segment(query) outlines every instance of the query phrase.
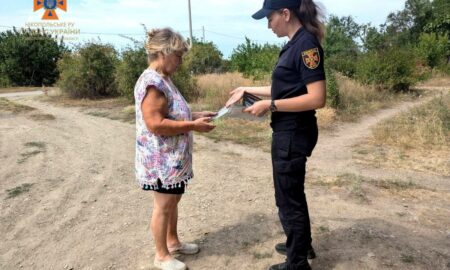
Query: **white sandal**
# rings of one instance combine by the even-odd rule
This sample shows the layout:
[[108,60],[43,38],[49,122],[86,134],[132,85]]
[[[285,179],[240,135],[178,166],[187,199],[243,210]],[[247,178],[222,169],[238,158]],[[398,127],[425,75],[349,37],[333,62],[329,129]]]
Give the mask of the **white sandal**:
[[171,259],[166,261],[162,261],[158,260],[155,258],[154,262],[154,266],[158,268],[158,269],[167,270],[185,270],[187,269],[186,265],[182,262],[174,258]]
[[196,254],[200,251],[198,245],[193,243],[181,243],[181,244],[179,247],[169,248],[168,249],[171,254],[177,254],[191,255]]

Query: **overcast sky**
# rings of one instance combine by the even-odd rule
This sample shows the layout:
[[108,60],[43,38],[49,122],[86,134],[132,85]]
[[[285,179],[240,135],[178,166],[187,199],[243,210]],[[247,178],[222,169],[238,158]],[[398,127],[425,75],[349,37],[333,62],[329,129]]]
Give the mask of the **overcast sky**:
[[[141,24],[145,24],[148,28],[169,26],[180,32],[185,36],[189,37],[188,0],[68,0],[68,12],[57,10],[60,22],[73,22],[82,34],[78,36],[78,43],[91,39],[100,39],[105,42],[111,43],[119,49],[124,47],[132,42],[116,34],[126,34],[138,40],[144,40],[144,31]],[[201,39],[203,35],[202,27],[205,27],[205,40],[214,42],[227,58],[236,46],[244,41],[245,36],[260,43],[281,43],[286,40],[276,38],[272,32],[267,29],[267,21],[264,19],[257,21],[250,16],[262,6],[263,0],[191,0],[194,36]],[[391,12],[400,10],[404,8],[405,0],[321,0],[316,2],[324,7],[326,15],[353,16],[358,23],[370,23],[376,27],[385,22],[387,15]],[[28,22],[42,22],[43,9],[33,13],[33,0],[20,0],[14,1],[0,0],[0,30],[6,30],[5,26],[14,26],[23,27]]]

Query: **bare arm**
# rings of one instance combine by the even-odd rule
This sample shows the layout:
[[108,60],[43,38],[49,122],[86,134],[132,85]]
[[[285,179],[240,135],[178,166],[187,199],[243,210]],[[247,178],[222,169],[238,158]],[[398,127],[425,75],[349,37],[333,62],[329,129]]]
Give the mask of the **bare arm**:
[[230,92],[231,97],[230,98],[227,102],[225,106],[229,107],[240,100],[245,92],[255,95],[262,96],[270,97],[271,95],[271,86],[263,86],[259,87],[239,87],[235,89]]
[[[325,106],[326,100],[326,82],[324,80],[311,83],[306,86],[307,90],[307,94],[296,97],[285,99],[276,100],[275,104],[277,108],[277,111],[286,112],[296,112],[307,111],[321,108]],[[267,112],[270,106],[270,100],[264,100],[253,103],[255,104],[245,109],[244,111],[257,116],[260,116],[266,112]]]
[[192,131],[205,132],[211,131],[215,126],[209,123],[210,119],[207,117],[199,118],[194,121],[178,121],[167,119],[166,117],[168,113],[168,106],[166,97],[155,88],[151,86],[147,89],[147,93],[141,105],[141,108],[144,120],[148,130],[157,135],[172,136]]

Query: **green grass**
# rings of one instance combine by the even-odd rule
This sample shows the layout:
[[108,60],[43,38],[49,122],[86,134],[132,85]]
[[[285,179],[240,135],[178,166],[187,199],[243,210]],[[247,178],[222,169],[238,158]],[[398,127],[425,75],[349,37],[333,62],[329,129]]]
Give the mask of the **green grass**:
[[7,199],[13,198],[18,196],[23,193],[28,192],[29,192],[33,184],[25,183],[20,186],[16,187],[15,188],[6,190],[7,194],[8,194]]

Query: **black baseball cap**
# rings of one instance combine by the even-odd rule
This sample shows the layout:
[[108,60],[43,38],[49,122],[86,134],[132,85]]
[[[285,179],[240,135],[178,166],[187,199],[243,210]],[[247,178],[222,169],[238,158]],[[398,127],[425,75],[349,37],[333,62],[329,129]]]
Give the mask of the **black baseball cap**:
[[259,11],[252,15],[253,18],[258,20],[268,16],[269,15],[273,12],[280,9],[287,8],[296,8],[300,7],[301,1],[302,0],[265,0],[263,4],[263,7]]

